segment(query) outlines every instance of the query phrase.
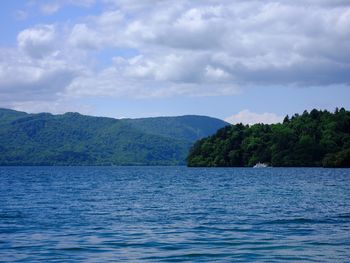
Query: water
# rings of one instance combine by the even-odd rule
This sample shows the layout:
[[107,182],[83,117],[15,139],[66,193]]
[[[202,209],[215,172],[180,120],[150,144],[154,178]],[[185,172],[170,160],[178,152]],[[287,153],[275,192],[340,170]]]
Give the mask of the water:
[[191,169],[184,167],[0,167],[0,262],[20,261],[83,262],[114,262],[118,261],[147,262],[162,261],[171,262],[230,262],[234,261],[253,262],[301,261],[306,262],[347,262],[350,257],[350,169]]

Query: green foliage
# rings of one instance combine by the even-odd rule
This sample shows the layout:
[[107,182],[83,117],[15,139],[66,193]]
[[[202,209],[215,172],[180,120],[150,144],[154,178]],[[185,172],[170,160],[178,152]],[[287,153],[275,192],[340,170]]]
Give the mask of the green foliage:
[[84,116],[77,113],[68,113],[61,115],[54,115],[46,113],[36,114],[28,114],[6,109],[0,109],[0,165],[172,165],[185,164],[185,159],[189,149],[194,141],[214,133],[219,128],[223,127],[228,124],[220,120],[201,116],[190,116],[116,120],[111,118],[107,118]]
[[329,167],[350,167],[350,112],[342,108],[333,112],[313,110],[309,113],[306,111],[301,115],[296,114],[292,117],[286,116],[282,124],[278,124],[268,125],[258,124],[250,126],[244,126],[240,124],[228,126],[218,130],[216,134],[198,141],[191,149],[187,159],[189,166],[221,166],[225,167],[244,166],[253,166],[259,162],[266,163],[272,166],[283,166],[290,167],[294,166],[311,167],[316,167],[320,166]]

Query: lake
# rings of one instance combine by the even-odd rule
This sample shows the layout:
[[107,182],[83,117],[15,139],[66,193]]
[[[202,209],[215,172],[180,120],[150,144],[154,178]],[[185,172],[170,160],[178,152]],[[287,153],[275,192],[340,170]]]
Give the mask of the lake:
[[306,262],[344,262],[350,259],[350,169],[282,168],[253,169],[249,168],[213,168],[161,167],[0,167],[0,262],[20,261],[83,262],[113,262],[117,261],[148,262],[160,261],[169,262],[230,262],[234,261],[255,262],[301,261]]

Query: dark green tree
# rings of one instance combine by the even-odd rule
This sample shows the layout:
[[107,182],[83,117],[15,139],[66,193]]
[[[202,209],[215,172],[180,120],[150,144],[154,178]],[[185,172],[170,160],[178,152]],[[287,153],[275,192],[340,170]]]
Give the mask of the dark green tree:
[[268,125],[258,124],[250,126],[243,126],[242,124],[232,125],[219,130],[215,135],[208,138],[203,139],[192,147],[187,159],[189,166],[252,166],[259,162],[263,162],[273,166],[301,166],[316,167],[320,166],[329,167],[350,167],[350,112],[343,108],[339,109],[337,108],[335,112],[321,111],[314,109],[309,112],[305,110],[302,115],[296,114],[291,117],[286,116],[282,124],[278,124]]

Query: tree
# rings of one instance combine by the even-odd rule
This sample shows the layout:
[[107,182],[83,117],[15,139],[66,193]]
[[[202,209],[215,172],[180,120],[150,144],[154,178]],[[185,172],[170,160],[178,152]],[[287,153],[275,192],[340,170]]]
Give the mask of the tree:
[[[282,124],[276,124],[268,125],[258,124],[250,126],[244,126],[241,124],[229,126],[220,130],[214,135],[208,138],[202,140],[192,148],[188,158],[189,162],[189,166],[209,166],[213,165],[220,166],[252,166],[258,162],[262,162],[267,163],[273,166],[315,166],[338,167],[350,167],[350,112],[342,108],[332,113],[325,111],[321,111],[314,109],[309,113],[306,110],[302,115],[294,114],[291,119],[287,114]],[[200,163],[195,161],[200,159]]]

